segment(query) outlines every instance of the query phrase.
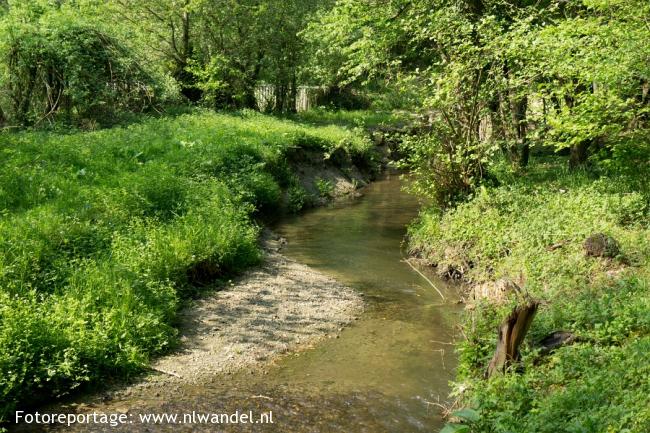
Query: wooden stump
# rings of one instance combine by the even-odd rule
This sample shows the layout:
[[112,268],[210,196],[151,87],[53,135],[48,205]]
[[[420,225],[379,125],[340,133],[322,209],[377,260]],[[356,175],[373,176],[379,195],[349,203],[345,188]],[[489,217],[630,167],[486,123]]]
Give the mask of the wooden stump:
[[485,374],[486,379],[498,372],[504,372],[507,367],[520,359],[519,347],[523,341],[529,329],[540,303],[536,301],[527,301],[525,304],[517,306],[502,323],[499,328],[498,341],[494,356],[490,362]]

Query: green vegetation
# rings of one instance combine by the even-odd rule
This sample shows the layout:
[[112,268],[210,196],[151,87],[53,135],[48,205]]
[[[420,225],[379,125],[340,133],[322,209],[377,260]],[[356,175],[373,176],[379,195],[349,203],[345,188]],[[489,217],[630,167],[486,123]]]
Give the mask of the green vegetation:
[[331,197],[334,187],[331,182],[327,180],[318,178],[316,181],[316,187],[318,191],[320,197],[327,198]]
[[[477,284],[504,279],[518,281],[529,294],[542,302],[522,351],[522,365],[487,381],[482,378],[495,347],[497,327],[512,309],[512,302],[498,303],[489,299],[478,301],[467,315],[463,328],[464,339],[459,345],[460,363],[455,390],[462,403],[479,411],[479,420],[471,424],[473,431],[506,432],[510,431],[569,432],[646,432],[650,427],[647,394],[650,389],[650,370],[645,359],[650,348],[650,232],[648,200],[622,177],[597,170],[570,172],[559,158],[533,158],[529,171],[519,176],[500,179],[504,186],[480,189],[472,199],[443,214],[433,210],[424,212],[411,230],[411,248],[431,262],[464,270],[464,280]],[[583,245],[588,235],[601,232],[608,234],[620,243],[620,253],[614,258],[597,258],[586,256]],[[576,334],[577,342],[560,348],[548,356],[541,356],[538,341],[558,329]]]
[[[215,109],[263,108],[276,113],[295,112],[300,85],[311,84],[305,65],[305,43],[299,35],[311,15],[324,4],[311,0],[271,1],[189,0],[174,2],[154,0],[20,1],[0,1],[0,125],[39,125],[50,122],[63,122],[81,125],[89,123],[109,124],[113,117],[125,111],[158,111],[169,103],[188,102]],[[265,102],[258,100],[261,85],[271,93]]]
[[[122,128],[63,134],[37,131],[0,135],[0,152],[3,169],[0,179],[0,363],[0,419],[17,403],[29,398],[56,396],[101,377],[127,374],[141,370],[151,356],[166,351],[175,340],[174,320],[180,301],[208,285],[214,285],[258,261],[257,227],[251,217],[280,210],[283,191],[301,188],[285,156],[295,148],[308,146],[327,152],[336,147],[357,156],[369,155],[370,141],[350,130],[332,126],[314,127],[246,112],[236,115],[200,113],[172,118],[151,119]],[[306,203],[293,198],[290,206],[295,212]]]
[[315,74],[322,82],[337,87],[360,87],[371,91],[379,87],[394,100],[393,106],[424,111],[428,114],[427,134],[411,139],[405,149],[407,163],[417,175],[415,190],[436,199],[441,206],[450,206],[468,196],[477,186],[493,181],[492,164],[504,154],[514,167],[526,167],[532,147],[542,145],[569,151],[571,167],[583,166],[592,154],[601,152],[606,159],[624,152],[636,152],[641,159],[647,156],[650,67],[646,42],[650,34],[647,24],[650,7],[646,1],[581,0],[576,2],[509,0],[407,0],[390,2],[380,9],[371,3],[352,0],[340,0],[330,9],[318,14],[318,19],[304,30],[305,37],[314,47]]
[[[649,431],[650,421],[647,410],[649,325],[648,280],[650,201],[650,51],[649,2],[640,0],[521,1],[517,0],[397,0],[378,7],[372,2],[339,0],[303,32],[314,47],[315,75],[330,86],[384,90],[376,105],[392,101],[393,106],[415,107],[429,118],[419,134],[402,140],[403,163],[414,174],[411,189],[435,203],[411,229],[411,249],[446,273],[461,276],[472,285],[495,284],[502,278],[517,281],[525,293],[542,301],[520,363],[514,362],[504,375],[482,379],[495,346],[497,325],[512,311],[516,298],[504,303],[480,302],[466,315],[457,388],[458,403],[468,409],[456,418],[468,421],[448,424],[445,432],[562,432]],[[621,255],[607,259],[586,257],[582,245],[589,235],[602,232],[621,243]],[[560,328],[576,333],[579,341],[542,357],[532,343]]]
[[345,126],[370,128],[385,125],[404,123],[409,120],[407,116],[393,111],[350,110],[328,110],[321,108],[315,108],[311,110],[298,113],[294,116],[298,120],[312,124],[331,124]]
[[[463,424],[449,425],[447,431],[542,431],[555,432],[648,431],[648,278],[650,199],[650,3],[646,0],[399,0],[377,2],[354,0],[180,0],[0,0],[0,254],[0,418],[17,400],[60,393],[103,376],[135,372],[174,341],[174,314],[181,299],[258,261],[254,218],[283,208],[296,211],[317,201],[298,182],[289,162],[302,154],[295,149],[320,150],[334,161],[343,156],[361,166],[374,166],[370,142],[359,131],[394,122],[404,127],[376,131],[375,137],[394,153],[398,130],[405,134],[399,154],[413,175],[412,190],[434,203],[411,229],[411,245],[415,253],[475,285],[511,279],[543,302],[523,350],[523,359],[499,377],[481,378],[494,344],[494,328],[515,303],[479,302],[467,316],[457,388]],[[616,257],[585,257],[582,244],[594,232],[613,237],[622,246]],[[571,330],[579,341],[543,357],[533,343],[555,329]],[[333,185],[321,179],[316,186],[321,196],[329,196]],[[285,119],[261,116],[252,110],[273,112]],[[222,109],[243,110],[230,114],[214,114]],[[132,121],[132,126],[100,128]],[[328,111],[334,107],[366,111]],[[177,109],[190,114],[168,115]]]

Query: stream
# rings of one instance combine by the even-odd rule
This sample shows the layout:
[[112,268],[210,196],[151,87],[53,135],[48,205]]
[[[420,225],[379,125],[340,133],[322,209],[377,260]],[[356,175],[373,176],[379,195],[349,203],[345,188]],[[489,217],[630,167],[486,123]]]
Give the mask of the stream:
[[[322,403],[319,410],[332,416],[330,422],[323,430],[306,428],[298,431],[355,432],[432,432],[441,426],[440,409],[433,403],[444,402],[449,390],[448,383],[452,378],[456,360],[451,342],[460,309],[454,305],[458,288],[449,287],[432,273],[426,275],[446,297],[444,301],[435,289],[403,261],[403,243],[406,227],[417,215],[420,205],[416,198],[402,191],[399,175],[392,175],[369,186],[362,199],[352,203],[336,205],[293,218],[275,229],[289,241],[284,254],[327,274],[363,293],[368,307],[362,319],[343,332],[340,339],[331,340],[313,350],[285,360],[274,373],[273,382],[310,390]],[[312,416],[320,417],[317,410]]]
[[430,272],[425,273],[445,297],[445,301],[433,286],[404,262],[403,241],[407,225],[416,217],[420,204],[417,199],[402,191],[399,176],[389,175],[365,189],[363,198],[316,209],[281,221],[272,229],[289,241],[282,251],[288,257],[333,277],[363,294],[366,304],[365,313],[335,338],[325,339],[311,349],[288,355],[263,371],[244,371],[236,374],[216,377],[208,383],[184,387],[169,394],[158,391],[148,401],[112,401],[103,408],[101,403],[95,406],[97,410],[148,412],[217,412],[252,411],[256,413],[272,411],[274,424],[246,424],[218,426],[192,425],[134,425],[115,428],[95,426],[77,431],[182,431],[257,432],[380,433],[437,432],[442,424],[439,404],[445,401],[456,363],[453,345],[454,327],[459,319],[460,307],[456,305],[457,288],[447,286]]

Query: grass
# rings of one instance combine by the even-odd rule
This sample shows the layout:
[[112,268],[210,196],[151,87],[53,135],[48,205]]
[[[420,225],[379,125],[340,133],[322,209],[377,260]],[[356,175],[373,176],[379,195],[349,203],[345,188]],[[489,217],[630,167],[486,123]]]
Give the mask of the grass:
[[307,123],[317,125],[327,124],[352,127],[363,127],[368,128],[404,122],[410,120],[406,114],[402,114],[392,111],[351,110],[338,110],[334,111],[318,108],[307,111],[298,113],[294,117],[296,120]]
[[371,142],[356,131],[339,126],[312,126],[252,113],[222,114],[200,112],[169,118],[151,119],[124,127],[88,132],[63,133],[36,131],[0,134],[0,297],[0,422],[16,406],[66,394],[78,387],[112,376],[122,377],[142,370],[152,356],[167,351],[175,342],[175,315],[183,299],[234,275],[260,260],[254,216],[277,211],[289,191],[288,205],[297,211],[305,201],[285,154],[298,147],[318,148],[327,153],[340,148],[357,158],[371,159]]
[[[492,302],[479,302],[466,316],[463,326],[464,339],[458,347],[460,360],[455,389],[461,404],[479,411],[478,420],[470,424],[472,432],[650,432],[650,409],[647,398],[650,388],[650,252],[650,226],[648,200],[623,176],[594,171],[568,172],[562,162],[552,158],[534,161],[528,172],[520,176],[501,175],[501,187],[481,189],[471,200],[444,214],[433,210],[425,211],[411,229],[411,248],[431,262],[465,269],[464,278],[474,284],[505,278],[521,282],[526,290],[543,302],[522,350],[522,365],[487,381],[482,378],[495,346],[497,325],[511,309],[512,304],[497,305]],[[582,244],[588,235],[602,231],[620,242],[621,253],[613,259],[586,257]],[[561,348],[547,356],[541,356],[535,343],[555,330],[569,330],[579,338],[578,342]]]

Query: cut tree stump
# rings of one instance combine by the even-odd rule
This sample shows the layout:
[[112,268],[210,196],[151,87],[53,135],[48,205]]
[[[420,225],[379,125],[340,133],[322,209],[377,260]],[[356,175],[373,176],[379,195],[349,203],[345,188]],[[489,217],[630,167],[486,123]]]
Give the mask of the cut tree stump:
[[488,378],[499,372],[504,372],[508,366],[520,359],[519,347],[523,341],[530,327],[539,305],[539,301],[529,300],[524,304],[516,306],[510,314],[501,324],[499,329],[497,346],[493,357],[485,373],[485,377]]

